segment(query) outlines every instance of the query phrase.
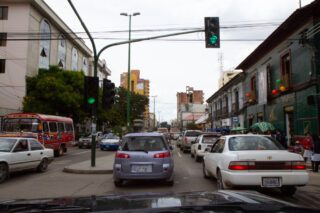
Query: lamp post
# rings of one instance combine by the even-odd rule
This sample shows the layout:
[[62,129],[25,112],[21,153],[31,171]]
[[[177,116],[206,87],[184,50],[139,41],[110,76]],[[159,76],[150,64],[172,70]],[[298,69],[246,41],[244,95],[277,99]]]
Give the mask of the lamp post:
[[[130,84],[130,69],[131,47],[131,43],[128,43],[128,64],[127,81],[127,127],[131,126],[130,125],[130,110],[131,112],[130,103],[130,89],[131,91]],[[134,16],[140,15],[140,13],[138,12],[131,14],[124,13],[120,13],[120,15],[124,16],[128,16],[129,18],[129,42],[131,39],[131,17]]]

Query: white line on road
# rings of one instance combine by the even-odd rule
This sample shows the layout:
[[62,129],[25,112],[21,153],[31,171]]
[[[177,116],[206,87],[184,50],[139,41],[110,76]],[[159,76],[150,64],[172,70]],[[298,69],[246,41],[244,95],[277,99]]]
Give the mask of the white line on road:
[[179,157],[181,158],[182,157],[179,151],[178,153]]
[[72,155],[78,155],[89,152],[90,150],[86,151],[85,151],[77,153],[71,154]]

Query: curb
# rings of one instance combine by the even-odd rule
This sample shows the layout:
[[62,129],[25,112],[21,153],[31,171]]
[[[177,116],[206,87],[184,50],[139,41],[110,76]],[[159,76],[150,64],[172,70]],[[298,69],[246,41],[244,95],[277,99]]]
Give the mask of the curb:
[[80,174],[113,174],[113,170],[112,169],[106,170],[108,169],[102,170],[104,169],[99,170],[95,170],[83,169],[77,169],[67,168],[67,167],[63,169],[63,172],[67,173]]

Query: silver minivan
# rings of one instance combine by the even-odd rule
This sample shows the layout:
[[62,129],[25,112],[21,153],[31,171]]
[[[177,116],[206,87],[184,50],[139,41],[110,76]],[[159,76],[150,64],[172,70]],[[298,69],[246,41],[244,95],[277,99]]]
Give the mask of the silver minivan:
[[169,185],[173,185],[174,181],[173,177],[174,163],[172,153],[172,147],[168,145],[166,139],[163,134],[157,133],[131,133],[124,136],[120,147],[116,154],[113,169],[113,174],[114,182],[115,186],[122,186],[124,180],[142,180],[146,179],[163,180]]

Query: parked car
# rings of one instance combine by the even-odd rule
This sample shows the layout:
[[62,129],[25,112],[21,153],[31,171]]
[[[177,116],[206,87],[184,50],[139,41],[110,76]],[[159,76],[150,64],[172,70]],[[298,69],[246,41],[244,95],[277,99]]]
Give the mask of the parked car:
[[221,135],[216,133],[205,133],[201,135],[196,139],[196,140],[191,146],[191,150],[190,152],[192,158],[193,156],[198,163],[203,157],[205,153],[205,149],[207,148],[211,148],[217,140]]
[[[78,146],[80,149],[84,147],[85,148],[91,148],[92,142],[92,134],[87,134],[89,135],[84,136],[79,139]],[[95,135],[96,143],[96,147],[99,147],[100,141],[101,141],[103,137],[103,133],[101,132],[97,132],[93,135]]]
[[196,140],[197,137],[202,134],[202,131],[198,130],[186,130],[183,135],[182,140],[180,147],[181,151],[183,151],[185,153],[189,151],[190,151],[191,147],[191,143]]
[[165,136],[159,133],[131,133],[124,136],[120,147],[116,154],[113,169],[113,174],[114,182],[115,186],[121,186],[124,180],[152,179],[159,180],[164,180],[167,184],[172,185],[174,184],[174,163],[172,153],[172,147],[167,144]]
[[0,138],[0,183],[4,182],[8,178],[10,173],[23,170],[32,169],[36,169],[40,172],[45,172],[48,166],[52,161],[54,157],[54,153],[53,149],[48,149],[46,148],[34,138],[9,138],[3,137],[5,138]]
[[307,184],[309,179],[309,176],[306,170],[306,166],[302,156],[294,153],[291,153],[284,149],[280,143],[274,140],[270,136],[256,135],[230,135],[219,138],[210,151],[205,154],[203,164],[203,173],[205,178],[212,176],[217,179],[217,185],[218,189],[232,188],[238,186],[262,187],[269,188],[278,188],[286,195],[293,195],[296,190],[296,186],[303,186]]
[[100,144],[100,149],[103,150],[118,150],[118,149],[120,142],[120,138],[118,136],[111,134],[107,134],[109,135],[104,135],[104,136],[101,141]]

